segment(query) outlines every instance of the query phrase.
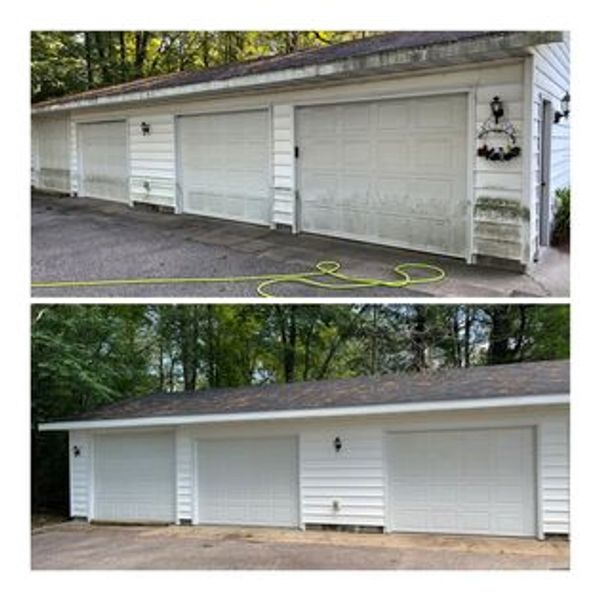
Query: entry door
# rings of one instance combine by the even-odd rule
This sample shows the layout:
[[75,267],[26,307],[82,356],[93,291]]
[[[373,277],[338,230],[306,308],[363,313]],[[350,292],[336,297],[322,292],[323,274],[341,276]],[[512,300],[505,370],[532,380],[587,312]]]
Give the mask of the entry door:
[[184,212],[251,223],[266,224],[270,221],[269,164],[269,136],[268,113],[265,109],[241,112],[180,117],[178,123],[179,182],[182,190],[182,208]]
[[298,174],[302,230],[306,231],[461,257],[466,255],[467,191],[467,98],[465,94],[309,107],[299,109],[297,114],[298,160]]
[[280,438],[205,440],[198,443],[198,458],[197,485],[198,495],[197,514],[199,523],[293,526],[298,525],[298,496],[297,439],[291,438]]
[[94,506],[93,517],[98,520],[119,521],[148,521],[175,522],[175,462],[173,433],[136,433],[134,434],[117,434],[95,435],[93,448],[94,460]]
[[127,129],[125,120],[112,122],[90,123],[78,125],[80,152],[80,162],[82,195],[95,198],[125,202],[129,201],[127,140]]
[[533,430],[529,428],[503,429],[412,432],[392,434],[388,438],[389,522],[393,531],[535,536],[535,491]]

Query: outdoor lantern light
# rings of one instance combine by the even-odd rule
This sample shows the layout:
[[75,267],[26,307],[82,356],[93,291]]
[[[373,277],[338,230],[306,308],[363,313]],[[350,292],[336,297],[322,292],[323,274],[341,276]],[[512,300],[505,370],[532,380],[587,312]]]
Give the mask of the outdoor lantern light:
[[150,134],[150,124],[144,121],[140,125],[141,130],[143,135],[145,136]]
[[340,451],[342,447],[342,443],[340,437],[336,437],[334,440],[333,444],[336,452],[340,452]]
[[493,115],[495,119],[496,124],[498,124],[500,118],[504,115],[503,104],[499,97],[495,96],[490,104],[491,110]]
[[76,457],[80,456],[81,452],[80,447],[76,445],[74,445],[73,448],[73,455]]
[[560,102],[561,111],[556,111],[554,118],[554,124],[559,123],[562,118],[568,119],[570,112],[570,93],[566,92]]

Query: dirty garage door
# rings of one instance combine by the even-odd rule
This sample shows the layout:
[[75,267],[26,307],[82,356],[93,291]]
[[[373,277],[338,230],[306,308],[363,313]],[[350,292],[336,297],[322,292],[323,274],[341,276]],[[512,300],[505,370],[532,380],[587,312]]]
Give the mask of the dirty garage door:
[[298,171],[302,229],[306,231],[461,257],[466,254],[466,222],[467,98],[465,94],[308,107],[297,110],[297,140],[299,147]]
[[269,141],[268,112],[264,110],[179,117],[178,124],[179,176],[182,195],[182,208],[184,212],[253,223],[268,224],[270,216],[269,187]]
[[392,531],[529,536],[535,535],[535,491],[533,430],[529,428],[441,431],[396,433],[389,435],[387,452],[388,460],[389,509],[388,521]]
[[199,523],[293,526],[298,525],[297,440],[291,437],[281,438],[206,440],[198,441],[198,495],[197,514]]
[[95,198],[127,202],[129,198],[128,187],[127,125],[125,121],[78,124],[79,139],[82,195]]
[[136,433],[134,434],[107,434],[94,436],[94,459],[94,519],[113,521],[148,521],[175,522],[175,468],[174,441],[172,433]]

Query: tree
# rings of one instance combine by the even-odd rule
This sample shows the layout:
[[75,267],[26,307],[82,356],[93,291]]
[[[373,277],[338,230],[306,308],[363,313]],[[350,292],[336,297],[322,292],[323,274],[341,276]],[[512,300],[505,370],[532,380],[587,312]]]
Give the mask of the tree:
[[343,31],[328,32],[324,31],[87,31],[81,32],[33,31],[31,37],[31,98],[36,102],[141,78],[180,71],[202,69],[276,54],[294,52],[301,49],[364,37],[371,32]]

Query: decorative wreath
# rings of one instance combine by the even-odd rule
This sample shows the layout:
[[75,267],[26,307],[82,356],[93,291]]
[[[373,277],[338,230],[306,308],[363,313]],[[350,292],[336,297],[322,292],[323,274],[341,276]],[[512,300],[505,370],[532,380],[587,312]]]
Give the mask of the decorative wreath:
[[521,148],[518,146],[512,146],[508,145],[506,148],[502,147],[489,147],[485,144],[477,149],[477,155],[491,161],[508,161],[519,156],[521,153]]
[[521,155],[521,148],[516,143],[516,131],[512,123],[508,121],[498,124],[492,119],[488,119],[481,127],[478,134],[478,139],[483,140],[489,135],[502,135],[506,137],[509,142],[506,147],[502,146],[499,147],[489,146],[485,143],[477,149],[477,155],[491,161],[508,161]]

